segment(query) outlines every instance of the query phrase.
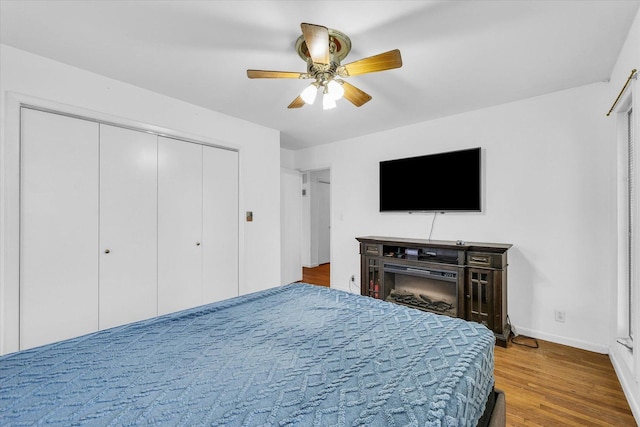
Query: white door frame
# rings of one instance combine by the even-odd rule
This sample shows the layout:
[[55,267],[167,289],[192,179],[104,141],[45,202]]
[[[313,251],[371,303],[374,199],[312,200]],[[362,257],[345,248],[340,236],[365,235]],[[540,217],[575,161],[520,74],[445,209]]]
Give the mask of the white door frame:
[[[319,166],[301,171],[302,174],[307,174],[308,177],[307,182],[302,184],[302,189],[307,191],[307,197],[303,197],[303,206],[302,210],[303,220],[302,250],[305,251],[306,259],[303,256],[302,264],[306,267],[316,267],[318,264],[312,265],[310,257],[310,217],[310,197],[308,197],[311,185],[310,173],[325,170],[329,170],[329,181],[333,184],[333,170],[330,164],[326,166]],[[329,232],[329,241],[330,245],[329,249],[331,262],[333,250],[333,225],[334,195],[334,191],[330,191],[329,198],[330,202],[329,223],[330,227]],[[331,274],[333,276],[333,269]]]

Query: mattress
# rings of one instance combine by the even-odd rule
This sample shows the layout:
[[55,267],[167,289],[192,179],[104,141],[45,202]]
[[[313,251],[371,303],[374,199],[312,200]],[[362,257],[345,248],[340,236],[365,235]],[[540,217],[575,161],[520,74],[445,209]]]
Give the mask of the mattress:
[[56,425],[213,425],[246,426],[269,425],[334,426],[369,425],[476,426],[493,385],[493,334],[480,324],[420,311],[358,295],[305,284],[291,284],[211,304],[0,357],[0,426],[44,423]]

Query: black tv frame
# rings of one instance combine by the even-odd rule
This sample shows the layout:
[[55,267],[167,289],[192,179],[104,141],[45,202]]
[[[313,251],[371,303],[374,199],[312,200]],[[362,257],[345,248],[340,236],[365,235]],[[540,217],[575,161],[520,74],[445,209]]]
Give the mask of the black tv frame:
[[379,208],[381,213],[394,212],[482,212],[482,148],[477,147],[467,149],[429,154],[420,156],[380,161],[379,166]]

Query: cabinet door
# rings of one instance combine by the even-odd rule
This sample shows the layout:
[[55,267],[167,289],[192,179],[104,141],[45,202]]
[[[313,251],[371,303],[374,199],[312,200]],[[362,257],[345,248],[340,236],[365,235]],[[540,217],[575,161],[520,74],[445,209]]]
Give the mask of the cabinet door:
[[238,152],[203,146],[203,238],[202,242],[203,260],[203,303],[207,303],[238,296]]
[[469,268],[468,273],[466,297],[467,301],[465,309],[465,319],[483,324],[493,331],[494,327],[494,311],[493,280],[493,270]]
[[200,145],[158,136],[158,314],[164,314],[199,305],[202,301],[202,150]]
[[365,281],[361,284],[363,285],[361,291],[362,295],[366,295],[378,299],[385,299],[385,291],[382,286],[381,282],[380,269],[381,265],[377,258],[365,257],[364,275]]
[[157,136],[141,132],[100,124],[100,222],[99,325],[101,329],[152,317],[157,314]]
[[98,185],[99,170],[98,155],[99,133],[98,123],[22,108],[21,113],[21,183],[20,266],[20,350],[92,332],[98,329]]

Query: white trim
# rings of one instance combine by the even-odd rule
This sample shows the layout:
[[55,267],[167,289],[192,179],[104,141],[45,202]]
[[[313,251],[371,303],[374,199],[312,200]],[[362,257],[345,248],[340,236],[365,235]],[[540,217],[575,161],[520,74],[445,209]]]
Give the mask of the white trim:
[[617,170],[616,174],[617,214],[616,218],[617,224],[617,276],[615,297],[613,307],[616,315],[612,327],[612,340],[622,337],[627,337],[629,332],[628,327],[628,306],[627,295],[628,273],[627,269],[628,259],[628,244],[626,236],[628,229],[628,218],[627,167],[628,163],[627,148],[628,143],[626,130],[627,122],[625,115],[620,113],[629,109],[632,91],[628,91],[618,104],[614,114],[616,122],[616,152]]
[[12,108],[24,107],[36,109],[41,111],[64,115],[118,127],[155,134],[159,136],[176,139],[183,141],[195,143],[202,145],[207,145],[228,150],[239,151],[239,147],[203,136],[177,131],[163,127],[137,121],[121,117],[47,100],[42,99],[23,94],[7,92],[7,112]]
[[[633,107],[634,115],[635,162],[636,168],[634,179],[635,187],[637,191],[640,183],[640,139],[638,129],[640,129],[640,99],[636,75],[621,98],[614,112],[616,120],[617,173],[616,177],[617,211],[616,217],[617,225],[617,278],[612,298],[614,302],[611,321],[611,342],[609,350],[610,359],[636,421],[640,424],[640,352],[636,341],[635,350],[631,353],[615,341],[619,338],[625,338],[628,334],[628,269],[627,265],[628,255],[628,243],[627,239],[628,225],[628,207],[626,185],[628,141],[626,112]],[[635,253],[640,253],[640,228],[636,225],[632,231],[636,237],[635,248]],[[633,326],[637,340],[638,331],[640,331],[640,316],[636,316]],[[640,289],[636,289],[634,301],[636,310],[640,308]],[[634,283],[640,287],[640,269],[636,269]],[[640,211],[640,207],[636,205],[636,212]],[[640,200],[637,196],[636,201]]]
[[[242,152],[239,146],[199,135],[191,134],[137,121],[18,93],[7,91],[5,99],[5,110],[4,137],[0,144],[0,191],[2,195],[0,199],[0,355],[19,351],[19,296],[20,208],[20,111],[23,107],[85,119],[187,141],[189,142]],[[244,258],[244,229],[239,215],[238,221],[239,231],[239,271],[243,272]],[[242,185],[239,187],[239,213],[244,211]],[[239,178],[241,184],[243,173],[240,161]],[[239,286],[245,278],[239,275]]]
[[[306,183],[301,184],[303,189],[307,189],[307,198],[310,194],[311,179],[310,181],[311,172],[325,170],[329,169],[330,177],[329,182],[334,183],[334,170],[332,164],[322,164],[320,165],[315,165],[312,167],[301,169],[297,168],[296,170],[300,172],[301,176],[307,174],[308,178]],[[330,257],[329,262],[333,262],[333,254],[334,252],[333,247],[335,238],[334,233],[335,226],[334,222],[334,218],[335,200],[334,202],[335,192],[332,188],[330,192],[330,209],[329,218],[330,228],[329,232],[330,238]],[[330,268],[330,285],[333,289],[333,284],[337,283],[334,278],[335,268]],[[319,266],[321,264],[306,264],[303,262],[302,266],[306,268],[314,268]],[[304,218],[301,225],[304,227]],[[305,251],[305,246],[303,243],[302,247]],[[304,217],[304,209],[302,209],[303,215]],[[304,235],[304,231],[300,234]],[[303,205],[305,202],[303,198]]]
[[[293,275],[287,274],[294,269],[292,266],[295,261],[295,269],[297,272],[297,277],[294,281],[302,280],[303,276],[302,254],[301,250],[302,246],[302,175],[300,171],[287,168],[281,166],[280,171],[281,210],[280,214],[281,220],[281,285],[291,282]],[[283,191],[283,178],[289,176],[296,180],[296,184],[297,191],[295,196]],[[290,235],[286,232],[292,224],[285,224],[285,219],[289,219],[295,217],[299,226],[296,232],[296,238],[290,239]],[[287,212],[285,218],[285,209],[295,209],[295,212]],[[297,242],[292,244],[292,240]]]
[[626,398],[636,422],[640,425],[640,406],[638,398],[634,396],[634,392],[638,394],[639,385],[637,381],[630,383],[630,379],[632,375],[627,364],[619,359],[624,357],[619,354],[621,350],[615,347],[610,348],[609,356]]
[[605,354],[609,354],[609,347],[589,342],[565,337],[525,328],[515,325],[514,324],[515,329],[518,333],[518,334],[564,345],[589,351]]
[[[632,80],[629,89],[632,99],[632,103],[631,107],[634,111],[633,118],[634,140],[635,148],[634,152],[635,174],[634,178],[636,198],[635,199],[636,204],[635,209],[636,214],[640,213],[640,198],[638,193],[640,189],[640,92],[638,88],[637,73],[636,78]],[[635,320],[633,326],[636,337],[640,332],[640,264],[636,261],[635,276],[632,281],[636,285],[633,305],[635,308]],[[640,222],[636,217],[633,233],[635,238],[634,253],[636,255],[640,254]],[[633,357],[634,361],[634,365],[633,372],[636,383],[640,381],[640,351],[636,350]]]
[[[628,210],[626,186],[628,138],[627,129],[627,113],[629,109],[633,108],[635,148],[634,152],[636,169],[634,179],[636,193],[638,191],[640,182],[640,138],[638,130],[640,126],[640,100],[638,94],[638,81],[637,76],[631,80],[627,89],[621,98],[614,112],[616,119],[617,174],[617,234],[618,242],[617,246],[618,254],[617,277],[615,297],[615,316],[612,320],[611,333],[612,347],[618,338],[624,338],[628,336],[628,311],[627,307],[628,279],[627,262],[628,258],[627,225],[628,219],[627,214]],[[640,381],[640,351],[635,350],[632,356],[632,365],[627,373],[622,375],[630,375],[636,382]],[[635,238],[635,253],[640,253],[640,224],[636,221],[633,232]],[[634,306],[637,311],[640,307],[640,289],[636,289]],[[640,287],[640,268],[636,268],[635,275],[633,282]],[[637,334],[640,329],[640,316],[636,316],[633,328]],[[619,376],[621,382],[631,380]],[[636,203],[640,205],[640,197],[636,197]],[[636,206],[636,212],[640,211],[640,206]]]
[[13,94],[7,92],[5,100],[6,105],[4,137],[0,149],[2,163],[0,163],[0,192],[3,196],[0,200],[0,311],[0,355],[19,350],[19,270],[20,190],[20,106],[18,98]]

